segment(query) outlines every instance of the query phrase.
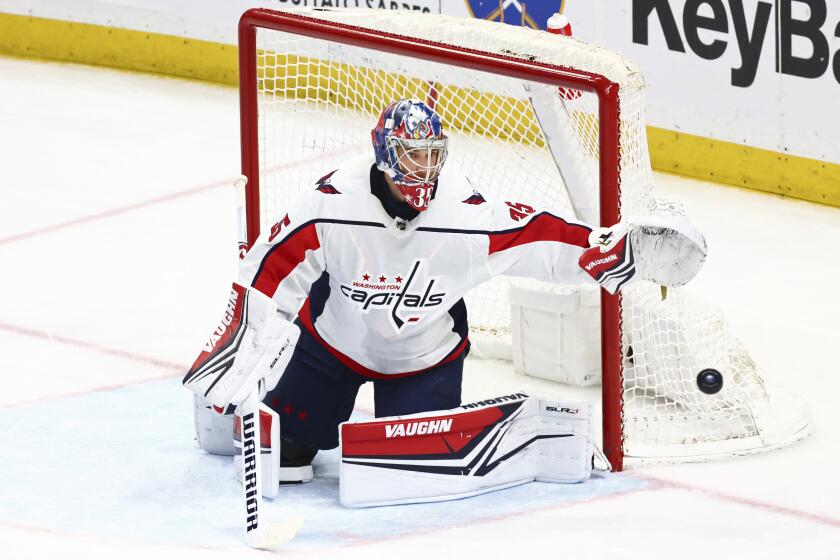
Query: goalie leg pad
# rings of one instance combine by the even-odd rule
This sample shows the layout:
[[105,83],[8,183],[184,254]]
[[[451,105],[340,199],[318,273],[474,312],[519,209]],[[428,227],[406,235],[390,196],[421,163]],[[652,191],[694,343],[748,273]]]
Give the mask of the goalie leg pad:
[[538,481],[562,483],[578,483],[589,479],[591,475],[594,450],[591,427],[591,404],[587,402],[573,403],[548,399],[539,399],[539,422],[538,433],[541,438],[536,444],[538,448],[538,461],[535,479]]
[[529,397],[522,392],[449,410],[341,424],[341,443],[340,502],[347,507],[363,507],[449,500],[462,498],[533,481],[576,483],[588,479],[591,473],[593,449],[590,431],[590,405]]
[[196,439],[200,448],[212,454],[225,455],[234,455],[236,451],[234,444],[233,429],[234,419],[233,414],[219,414],[213,410],[210,403],[198,395],[194,395],[194,415]]

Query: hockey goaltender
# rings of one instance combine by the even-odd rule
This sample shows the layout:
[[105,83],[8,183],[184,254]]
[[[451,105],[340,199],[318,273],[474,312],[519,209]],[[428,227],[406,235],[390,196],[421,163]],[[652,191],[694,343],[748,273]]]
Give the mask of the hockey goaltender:
[[[258,385],[263,387],[263,470],[279,469],[279,477],[263,477],[264,494],[277,493],[265,484],[305,482],[313,478],[312,462],[318,450],[341,446],[340,503],[349,506],[368,506],[458,498],[534,480],[579,483],[590,476],[593,451],[589,405],[536,398],[519,393],[461,406],[462,367],[469,350],[467,310],[463,298],[469,289],[497,275],[514,275],[573,285],[597,283],[612,294],[639,277],[665,285],[681,285],[695,276],[706,256],[705,240],[682,215],[661,209],[608,228],[598,228],[518,202],[493,201],[452,165],[445,166],[449,143],[439,116],[421,101],[399,99],[386,107],[372,130],[372,156],[327,173],[256,241],[245,256],[222,320],[182,383],[195,393],[198,442],[208,452],[234,454],[234,410]],[[373,382],[376,420],[348,423],[360,385]]]

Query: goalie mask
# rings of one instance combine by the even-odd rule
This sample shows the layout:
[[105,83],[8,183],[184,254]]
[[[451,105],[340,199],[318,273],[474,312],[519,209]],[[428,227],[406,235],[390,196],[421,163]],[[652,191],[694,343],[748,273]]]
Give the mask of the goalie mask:
[[438,176],[447,156],[448,139],[443,133],[440,117],[422,101],[401,99],[392,103],[383,111],[377,124],[372,131],[372,140],[375,153],[377,167],[391,177],[407,203],[419,212],[427,209]]

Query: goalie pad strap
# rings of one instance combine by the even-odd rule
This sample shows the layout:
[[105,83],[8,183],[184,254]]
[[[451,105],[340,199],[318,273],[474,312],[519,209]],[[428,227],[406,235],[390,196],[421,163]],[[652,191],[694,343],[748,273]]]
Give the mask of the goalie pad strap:
[[224,414],[224,409],[220,412],[213,409],[210,403],[198,395],[194,394],[194,416],[196,439],[200,448],[212,454],[225,455],[232,455],[236,453],[233,443],[233,414]]
[[590,406],[586,403],[571,403],[530,397],[523,393],[516,394],[448,410],[361,422],[347,422],[341,425],[341,450],[340,501],[344,506],[359,507],[448,500],[465,497],[536,480],[571,483],[584,481],[591,475],[592,447],[590,432]]

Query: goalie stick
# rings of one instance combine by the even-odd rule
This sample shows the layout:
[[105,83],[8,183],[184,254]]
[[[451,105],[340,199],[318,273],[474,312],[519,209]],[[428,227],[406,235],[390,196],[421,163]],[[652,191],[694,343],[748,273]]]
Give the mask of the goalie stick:
[[[244,536],[246,544],[253,548],[265,549],[288,542],[297,534],[303,523],[303,517],[294,518],[283,522],[267,524],[260,519],[262,503],[261,440],[260,408],[264,406],[260,401],[260,391],[263,381],[261,380],[239,405],[239,410],[242,421],[242,447],[244,514]],[[240,259],[244,257],[247,250],[247,241],[244,202],[247,177],[241,176],[234,181],[237,204],[237,229],[239,253]],[[272,490],[268,497],[276,497],[279,487],[272,485]]]

